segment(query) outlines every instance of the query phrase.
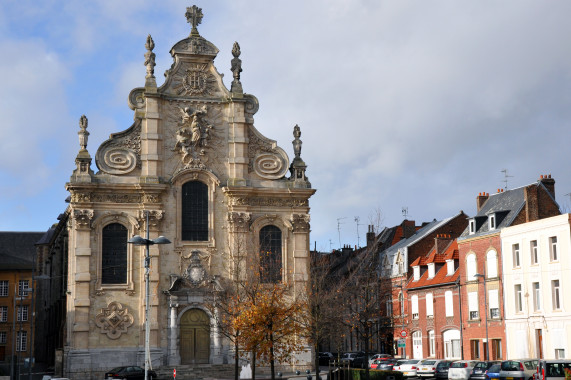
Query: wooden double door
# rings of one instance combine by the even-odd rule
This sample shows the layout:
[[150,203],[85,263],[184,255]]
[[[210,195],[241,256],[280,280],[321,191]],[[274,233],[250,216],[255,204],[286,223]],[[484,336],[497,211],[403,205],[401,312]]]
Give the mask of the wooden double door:
[[190,309],[183,314],[180,321],[180,348],[181,364],[208,364],[210,351],[210,320],[207,314],[203,311],[199,309]]

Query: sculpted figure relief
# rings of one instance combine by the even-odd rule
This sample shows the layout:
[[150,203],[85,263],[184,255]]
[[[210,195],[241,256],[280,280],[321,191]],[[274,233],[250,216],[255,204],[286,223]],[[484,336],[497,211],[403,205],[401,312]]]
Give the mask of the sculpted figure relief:
[[181,113],[181,119],[180,127],[176,133],[176,142],[173,150],[182,154],[182,159],[183,163],[187,163],[205,154],[205,149],[208,145],[208,141],[210,137],[210,131],[213,127],[209,124],[205,118],[207,114],[207,106],[201,108],[193,111],[190,107],[179,108]]

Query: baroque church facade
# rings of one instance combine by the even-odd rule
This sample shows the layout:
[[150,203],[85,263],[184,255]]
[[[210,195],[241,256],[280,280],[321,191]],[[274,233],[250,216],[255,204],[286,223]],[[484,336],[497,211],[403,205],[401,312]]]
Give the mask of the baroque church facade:
[[[301,157],[301,130],[295,125],[293,132],[293,160],[272,140],[262,135],[254,126],[254,115],[259,107],[257,97],[243,92],[240,80],[241,64],[239,44],[233,44],[231,68],[234,77],[228,90],[214,65],[218,49],[199,34],[197,27],[203,18],[201,8],[187,7],[186,17],[192,28],[190,35],[172,46],[173,65],[165,74],[165,83],[158,87],[154,74],[155,59],[153,38],[147,37],[145,60],[146,71],[145,86],[133,89],[129,95],[129,106],[134,112],[134,123],[128,129],[114,134],[99,146],[95,155],[96,173],[91,169],[92,158],[87,149],[89,132],[87,117],[81,116],[79,134],[80,149],[75,160],[76,167],[66,187],[70,194],[68,231],[69,243],[66,347],[64,351],[64,371],[69,378],[88,378],[87,374],[104,371],[119,365],[143,365],[145,340],[145,247],[127,243],[132,236],[167,237],[172,244],[150,246],[150,338],[149,343],[152,366],[208,363],[221,364],[233,362],[232,347],[218,330],[215,313],[208,304],[224,279],[232,278],[232,263],[236,255],[247,256],[262,267],[267,260],[280,268],[277,276],[271,276],[265,281],[293,283],[297,289],[303,289],[309,273],[309,199],[315,191],[306,177],[306,166]],[[312,360],[307,350],[298,356],[298,364],[304,365]]]

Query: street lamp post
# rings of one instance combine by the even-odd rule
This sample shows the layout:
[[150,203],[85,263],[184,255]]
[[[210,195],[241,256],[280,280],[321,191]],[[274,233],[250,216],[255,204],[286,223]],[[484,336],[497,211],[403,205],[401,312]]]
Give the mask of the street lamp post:
[[480,274],[476,273],[474,276],[478,278],[483,278],[484,290],[485,312],[485,317],[486,337],[486,360],[489,361],[489,352],[490,346],[489,348],[488,331],[488,317],[487,296],[486,280],[485,275],[485,268],[484,270],[484,274]]
[[[405,327],[404,312],[404,292],[403,281],[401,277],[401,284],[399,285],[394,285],[394,288],[400,288],[401,290],[402,300],[399,295],[399,301],[401,310],[402,330],[400,331],[404,331]],[[402,349],[402,357],[406,359],[406,347],[405,347],[403,348]]]
[[149,239],[149,212],[146,210],[146,238],[142,238],[141,236],[137,235],[127,241],[129,244],[144,246],[146,247],[145,258],[145,375],[144,379],[148,380],[148,374],[150,362],[150,354],[149,343],[150,339],[149,316],[149,311],[150,307],[149,302],[150,295],[149,284],[150,262],[150,253],[149,246],[157,244],[168,244],[172,242],[163,236],[160,236],[154,240]]

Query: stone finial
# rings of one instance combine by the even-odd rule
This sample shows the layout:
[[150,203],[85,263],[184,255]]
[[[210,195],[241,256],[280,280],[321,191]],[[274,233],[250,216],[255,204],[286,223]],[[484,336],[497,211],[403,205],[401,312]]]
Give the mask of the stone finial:
[[80,149],[82,150],[86,150],[88,142],[88,137],[90,133],[87,130],[88,124],[88,120],[86,116],[82,115],[79,120],[79,123],[80,129],[78,132]]
[[145,46],[147,50],[147,51],[144,56],[145,60],[144,64],[146,67],[147,75],[146,73],[146,78],[154,78],[154,67],[156,66],[155,59],[155,54],[152,52],[155,46],[154,42],[150,34],[149,34],[146,41]]
[[293,132],[294,140],[292,141],[295,157],[296,158],[300,158],[301,150],[302,146],[302,142],[300,139],[301,133],[299,125],[295,125]]
[[243,89],[240,80],[240,74],[242,71],[242,66],[241,68],[242,62],[239,57],[241,53],[239,43],[235,42],[232,49],[232,55],[235,57],[231,61],[231,70],[233,73],[233,81],[231,85],[231,92],[236,93],[243,93]]
[[198,33],[197,26],[201,23],[203,16],[202,9],[197,7],[198,6],[194,5],[191,7],[187,7],[187,9],[185,15],[187,19],[187,22],[191,24],[192,26],[191,32],[190,36],[199,36],[199,31]]

